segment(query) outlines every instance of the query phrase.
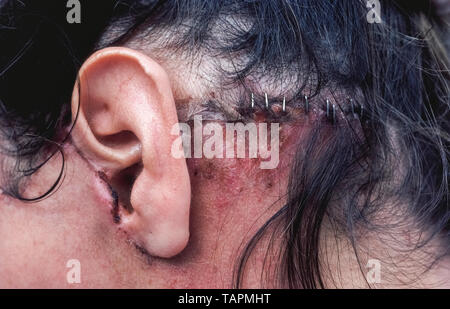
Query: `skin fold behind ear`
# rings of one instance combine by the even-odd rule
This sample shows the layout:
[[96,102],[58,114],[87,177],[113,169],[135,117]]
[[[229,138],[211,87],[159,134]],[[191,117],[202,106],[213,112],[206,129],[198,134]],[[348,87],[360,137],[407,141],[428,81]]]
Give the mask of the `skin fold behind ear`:
[[[79,73],[79,84],[75,87],[72,100],[72,111],[73,119],[78,114],[72,137],[74,144],[95,169],[104,173],[121,199],[119,212],[120,220],[119,225],[136,244],[144,249],[151,255],[168,258],[178,254],[186,246],[189,236],[190,183],[185,159],[175,159],[171,153],[172,144],[177,137],[171,134],[171,129],[179,124],[170,82],[163,68],[146,55],[127,48],[117,47],[98,51],[85,62]],[[120,177],[127,177],[122,182]]]

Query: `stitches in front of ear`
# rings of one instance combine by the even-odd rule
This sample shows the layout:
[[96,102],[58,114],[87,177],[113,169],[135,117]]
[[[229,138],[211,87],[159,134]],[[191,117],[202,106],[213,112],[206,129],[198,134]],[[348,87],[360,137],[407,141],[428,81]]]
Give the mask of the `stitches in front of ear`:
[[257,110],[261,110],[277,116],[286,118],[303,111],[304,115],[309,116],[315,116],[314,119],[323,119],[333,125],[337,124],[341,121],[362,120],[367,118],[366,112],[363,104],[358,103],[355,99],[349,98],[340,103],[327,99],[317,99],[313,101],[306,95],[300,100],[295,100],[287,101],[286,96],[283,96],[282,99],[273,100],[269,99],[268,94],[264,92],[263,104],[258,104],[255,94],[251,92],[250,97],[250,112],[256,112]]

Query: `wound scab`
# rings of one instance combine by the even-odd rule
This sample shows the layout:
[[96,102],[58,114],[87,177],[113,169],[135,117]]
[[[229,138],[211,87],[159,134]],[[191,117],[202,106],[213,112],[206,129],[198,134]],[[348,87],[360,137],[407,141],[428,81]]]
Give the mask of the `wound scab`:
[[110,206],[110,213],[112,217],[114,223],[118,224],[122,221],[119,212],[119,198],[117,193],[112,187],[109,183],[106,174],[101,171],[97,171],[97,180],[94,184],[98,187],[101,187],[101,190],[96,190],[100,195],[100,199],[102,200],[102,204],[106,204]]

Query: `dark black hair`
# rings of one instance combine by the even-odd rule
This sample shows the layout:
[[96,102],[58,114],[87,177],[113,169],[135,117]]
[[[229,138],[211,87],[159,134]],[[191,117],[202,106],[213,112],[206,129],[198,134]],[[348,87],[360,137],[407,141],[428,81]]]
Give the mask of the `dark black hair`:
[[[264,224],[245,247],[236,268],[234,279],[236,288],[241,286],[247,262],[258,242],[270,232],[283,238],[281,248],[269,246],[273,250],[278,250],[279,264],[274,274],[265,274],[280,287],[305,288],[324,287],[325,260],[319,237],[324,224],[332,225],[336,232],[347,237],[357,256],[361,253],[360,241],[366,230],[389,236],[398,228],[414,226],[425,234],[412,246],[417,250],[436,238],[442,246],[433,257],[433,262],[447,255],[450,242],[449,186],[448,181],[450,132],[447,52],[442,46],[443,24],[435,17],[429,1],[381,1],[381,23],[369,23],[366,18],[368,11],[365,1],[271,0],[210,0],[161,1],[155,0],[117,1],[82,1],[82,24],[68,24],[65,19],[67,10],[64,1],[41,4],[36,1],[0,1],[0,115],[4,154],[15,160],[13,165],[4,164],[3,191],[13,196],[26,200],[39,200],[52,192],[59,181],[44,195],[36,198],[20,196],[20,182],[40,168],[64,140],[72,123],[69,111],[70,96],[80,64],[95,50],[108,46],[121,45],[138,36],[150,36],[159,29],[184,29],[164,44],[169,48],[205,51],[215,55],[246,56],[233,72],[222,72],[229,81],[245,83],[245,77],[266,75],[275,78],[289,74],[291,87],[295,89],[294,101],[305,96],[319,100],[323,92],[336,94],[345,109],[351,98],[364,108],[364,114],[356,121],[343,117],[335,127],[319,122],[306,140],[299,142],[297,156],[292,168],[287,194],[287,203],[269,220]],[[212,29],[219,24],[224,36],[216,37]],[[400,240],[395,244],[404,247]]]

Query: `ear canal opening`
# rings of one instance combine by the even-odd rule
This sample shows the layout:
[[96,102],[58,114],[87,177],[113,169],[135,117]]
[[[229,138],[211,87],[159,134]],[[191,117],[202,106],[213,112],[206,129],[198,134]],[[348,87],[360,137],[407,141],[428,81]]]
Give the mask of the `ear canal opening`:
[[131,192],[135,181],[141,172],[143,168],[142,162],[140,162],[125,169],[114,175],[110,181],[110,184],[114,189],[117,193],[118,197],[118,201],[119,207],[122,207],[126,211],[131,214],[134,210],[131,204]]

